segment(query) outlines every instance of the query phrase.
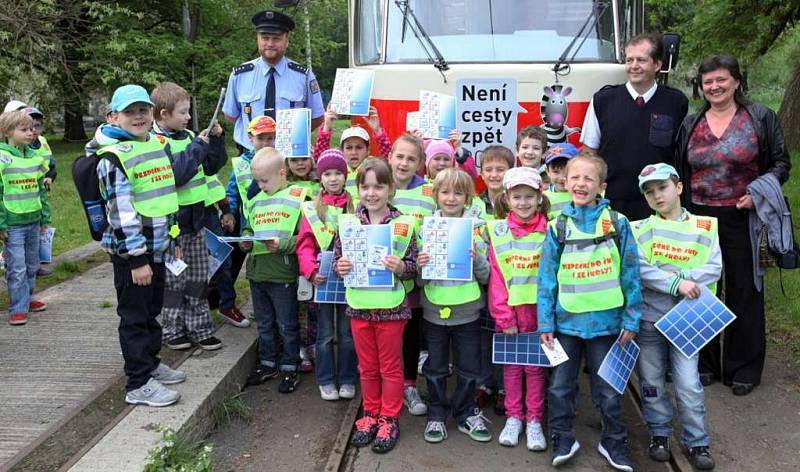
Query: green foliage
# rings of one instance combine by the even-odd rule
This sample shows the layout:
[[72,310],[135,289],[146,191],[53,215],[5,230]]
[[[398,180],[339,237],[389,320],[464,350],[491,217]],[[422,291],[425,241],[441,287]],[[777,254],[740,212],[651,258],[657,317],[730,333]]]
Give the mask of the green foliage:
[[189,441],[170,428],[159,426],[155,430],[163,434],[159,444],[149,451],[143,472],[212,472],[212,457],[213,449],[212,445]]
[[241,392],[227,398],[214,409],[214,417],[218,426],[227,424],[237,418],[248,419],[250,414],[250,409],[241,397],[245,392]]

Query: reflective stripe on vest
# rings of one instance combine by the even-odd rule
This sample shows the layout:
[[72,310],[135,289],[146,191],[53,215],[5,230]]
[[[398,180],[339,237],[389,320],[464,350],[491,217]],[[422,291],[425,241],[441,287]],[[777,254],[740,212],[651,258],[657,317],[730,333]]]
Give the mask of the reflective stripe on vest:
[[314,201],[305,201],[301,207],[302,211],[311,228],[316,241],[322,251],[328,250],[337,232],[338,224],[338,216],[343,213],[343,209],[330,205],[326,205],[325,221],[323,222],[318,216]]
[[[655,216],[633,223],[632,230],[640,249],[650,263],[663,270],[679,273],[684,270],[688,270],[701,267],[707,263],[710,257],[718,229],[717,219],[712,217],[698,217],[692,214],[686,221],[674,221]],[[716,288],[716,283],[708,287],[713,293]]]
[[235,177],[236,183],[240,198],[240,208],[245,209],[248,203],[247,194],[248,188],[252,182],[251,163],[241,157],[232,158],[232,166]]
[[207,191],[205,201],[205,206],[210,206],[224,199],[226,195],[225,194],[225,188],[224,188],[216,175],[211,176],[205,176],[207,187]]
[[42,157],[34,155],[29,152],[29,157],[21,157],[2,151],[1,177],[3,185],[3,202],[7,211],[17,214],[23,214],[38,211],[42,209],[39,193],[39,179],[43,178],[46,164]]
[[113,145],[107,146],[98,151],[98,155],[109,153],[115,154],[119,159],[125,173],[133,188],[133,205],[135,210],[142,215],[149,217],[159,217],[168,215],[178,210],[178,199],[175,187],[175,182],[171,163],[165,151],[166,137],[151,134],[146,141],[127,141]]
[[[261,192],[251,200],[248,209],[248,219],[255,238],[261,241],[272,239],[289,239],[295,232],[301,213],[300,207],[305,197],[305,189],[294,186],[289,186],[271,195]],[[260,242],[254,245],[253,250],[254,254],[266,253],[266,247]]]
[[[198,171],[187,183],[180,187],[177,187],[177,192],[179,205],[185,206],[200,202],[205,200],[207,192],[206,180],[202,166],[198,166]],[[187,130],[185,139],[176,139],[165,136],[168,140],[172,153],[178,153],[184,151],[193,140],[194,134]]]
[[[390,309],[399,306],[403,301],[406,295],[406,291],[398,277],[394,275],[394,286],[379,288],[346,288],[346,299],[349,306],[355,309]],[[414,219],[406,215],[401,215],[391,221],[392,231],[392,254],[403,259],[414,234]],[[345,226],[349,224],[362,224],[356,215],[348,214],[341,214],[338,219],[339,227]]]
[[508,306],[517,306],[537,303],[538,273],[541,250],[546,234],[541,232],[532,232],[520,238],[515,239],[509,228],[506,220],[492,220],[487,223],[487,232],[508,293]]
[[[565,310],[572,313],[580,313],[605,310],[623,306],[624,299],[620,286],[620,253],[613,238],[614,228],[608,209],[604,209],[596,224],[593,233],[585,233],[579,230],[570,217],[566,220],[566,238],[557,274],[558,288],[558,301]],[[555,230],[556,219],[550,223]]]
[[548,213],[548,219],[553,220],[559,216],[567,204],[571,202],[571,197],[569,192],[556,192],[547,190],[543,193],[548,199],[550,203],[550,210]]
[[346,179],[345,186],[345,190],[350,194],[353,199],[359,199],[359,194],[356,181],[357,175],[357,171],[353,170],[348,172]]
[[[481,292],[480,286],[472,273],[472,279],[468,281],[464,280],[427,280],[423,290],[427,299],[433,304],[443,306],[462,305],[476,300],[480,298]],[[481,236],[481,226],[475,226],[473,230],[473,243],[484,258],[486,254],[486,247]]]

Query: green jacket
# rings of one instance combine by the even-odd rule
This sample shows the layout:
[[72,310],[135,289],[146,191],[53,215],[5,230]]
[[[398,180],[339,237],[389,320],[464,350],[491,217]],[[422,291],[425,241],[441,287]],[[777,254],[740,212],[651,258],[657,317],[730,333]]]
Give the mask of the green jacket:
[[[43,177],[38,180],[39,188],[39,194],[42,208],[39,210],[22,214],[16,214],[7,211],[2,201],[3,189],[2,181],[0,179],[0,231],[6,231],[9,226],[18,226],[36,223],[47,225],[51,225],[51,216],[46,189],[43,183]],[[33,153],[27,146],[23,157],[19,149],[4,142],[0,142],[0,152],[11,154],[17,157],[29,158],[33,156]]]
[[[299,221],[298,226],[295,230],[295,234],[289,238],[280,240],[278,252],[254,255],[249,253],[246,264],[247,279],[253,282],[296,283],[299,275],[299,265],[296,254],[297,231],[299,227]],[[242,235],[254,235],[248,220],[246,226],[242,231]],[[287,184],[276,191],[280,191],[291,183]]]

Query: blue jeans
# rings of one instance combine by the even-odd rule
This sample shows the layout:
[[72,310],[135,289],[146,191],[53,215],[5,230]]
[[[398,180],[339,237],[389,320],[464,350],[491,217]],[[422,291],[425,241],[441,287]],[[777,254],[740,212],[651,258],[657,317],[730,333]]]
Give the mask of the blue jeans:
[[[319,386],[334,384],[338,382],[339,386],[345,384],[355,385],[357,378],[357,364],[354,343],[351,333],[349,320],[345,314],[345,305],[325,303],[317,305],[317,330],[315,348],[316,363],[315,372],[317,382]],[[336,338],[336,348],[334,348],[334,338]]]
[[698,354],[688,359],[655,328],[654,324],[643,320],[640,324],[640,331],[638,341],[641,350],[637,366],[641,383],[642,401],[642,410],[651,435],[669,437],[672,433],[673,406],[670,392],[665,387],[667,367],[671,365],[673,380],[682,430],[681,440],[688,447],[706,446],[710,443],[705,424],[706,412],[704,402],[704,390],[699,378],[698,367]]
[[616,335],[585,339],[556,332],[557,338],[570,359],[554,368],[548,393],[549,413],[549,426],[552,434],[567,439],[574,439],[573,426],[578,393],[577,384],[578,375],[581,370],[583,356],[586,355],[586,362],[590,372],[590,387],[593,403],[600,411],[602,418],[602,439],[621,441],[627,439],[627,429],[622,417],[622,395],[618,394],[610,385],[597,375],[600,365],[611,346],[617,339]]
[[7,230],[7,238],[5,242],[3,255],[6,265],[6,275],[10,306],[9,305],[9,314],[28,313],[31,299],[35,284],[36,274],[40,265],[39,255],[40,235],[40,223],[33,223],[28,225],[9,226]]
[[276,326],[282,341],[282,352],[280,370],[286,372],[292,372],[296,371],[300,361],[299,354],[299,332],[297,292],[297,283],[279,283],[250,281],[251,293],[257,328],[259,335],[259,357],[262,365],[270,367],[277,365],[277,340],[275,334]]
[[[428,348],[429,357],[422,370],[427,380],[429,398],[428,421],[445,421],[451,411],[458,423],[463,424],[467,417],[473,415],[477,407],[474,395],[480,373],[480,356],[481,322],[477,320],[466,324],[445,326],[431,323],[423,319],[423,335]],[[457,379],[455,391],[448,400],[447,385],[451,345]]]

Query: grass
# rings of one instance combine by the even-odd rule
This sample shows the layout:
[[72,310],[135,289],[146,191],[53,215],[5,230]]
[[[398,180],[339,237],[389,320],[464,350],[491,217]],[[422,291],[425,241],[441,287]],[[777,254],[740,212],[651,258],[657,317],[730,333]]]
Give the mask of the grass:
[[161,442],[149,451],[147,461],[144,468],[144,472],[212,472],[212,462],[213,446],[203,441],[192,440],[179,433],[175,433],[171,428],[157,428],[162,434]]
[[245,392],[240,392],[227,398],[214,409],[214,416],[218,427],[229,423],[235,419],[239,418],[245,420],[249,419],[250,413],[250,408],[244,401],[242,398]]

